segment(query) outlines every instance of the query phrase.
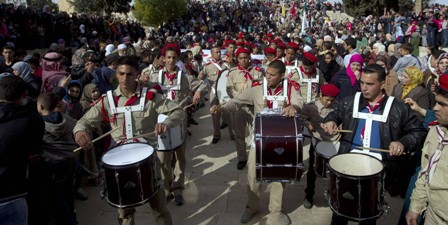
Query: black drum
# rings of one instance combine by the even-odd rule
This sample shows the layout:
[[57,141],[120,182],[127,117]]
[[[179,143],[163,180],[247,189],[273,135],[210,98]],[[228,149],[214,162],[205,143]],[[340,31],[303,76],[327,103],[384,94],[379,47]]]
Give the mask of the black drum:
[[153,147],[144,143],[130,143],[114,147],[107,152],[102,158],[106,192],[106,201],[114,207],[123,208],[133,207],[141,205],[147,202],[150,198],[154,196],[158,190],[155,166],[155,156]]
[[338,151],[337,148],[333,142],[325,141],[321,141],[317,143],[316,148],[314,153],[315,155],[315,159],[314,164],[313,166],[316,174],[324,178],[328,177],[327,176],[328,170],[328,162],[331,157],[337,154]]

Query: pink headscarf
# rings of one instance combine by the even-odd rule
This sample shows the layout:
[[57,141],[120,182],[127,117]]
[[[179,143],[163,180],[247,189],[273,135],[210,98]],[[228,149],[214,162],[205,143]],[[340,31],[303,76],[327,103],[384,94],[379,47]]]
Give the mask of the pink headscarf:
[[[346,68],[346,72],[347,74],[350,79],[352,86],[354,86],[357,80],[355,75],[353,71],[352,71],[350,66],[353,62],[357,62],[361,64],[362,66],[364,61],[362,56],[359,54],[353,54],[350,59],[348,67]],[[360,71],[361,73],[362,71],[362,67]]]

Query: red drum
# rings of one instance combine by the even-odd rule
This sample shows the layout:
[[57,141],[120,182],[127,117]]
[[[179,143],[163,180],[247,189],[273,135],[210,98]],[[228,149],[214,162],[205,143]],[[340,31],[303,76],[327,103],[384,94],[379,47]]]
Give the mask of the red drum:
[[330,177],[329,204],[332,211],[339,215],[355,221],[362,221],[370,219],[374,219],[380,217],[384,211],[385,207],[384,194],[384,167],[381,161],[372,156],[363,154],[351,153],[347,153],[334,156],[329,160]]
[[315,154],[315,161],[313,166],[316,174],[324,178],[328,177],[327,176],[328,170],[328,162],[331,157],[337,154],[338,150],[333,142],[325,141],[319,141],[316,146],[314,154]]
[[156,175],[156,167],[154,150],[150,145],[143,143],[130,143],[117,146],[111,149],[102,157],[102,161],[104,170],[104,174],[106,193],[106,201],[114,207],[123,208],[133,207],[141,205],[147,202],[150,198],[154,196],[158,190]]
[[278,114],[267,114],[261,113],[256,115],[254,125],[254,129],[256,152],[256,175],[257,181],[278,182],[285,182],[289,183],[294,182],[299,182],[303,172],[302,133],[302,125],[300,122],[298,117],[290,118],[285,117]]

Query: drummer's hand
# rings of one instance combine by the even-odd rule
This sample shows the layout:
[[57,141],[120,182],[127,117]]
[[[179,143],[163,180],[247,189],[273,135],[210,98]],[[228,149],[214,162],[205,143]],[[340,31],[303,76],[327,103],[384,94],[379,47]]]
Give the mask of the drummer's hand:
[[390,154],[392,156],[400,156],[404,154],[405,154],[404,151],[404,147],[400,142],[396,141],[392,142],[391,142],[389,146]]
[[323,124],[322,123],[322,127],[328,134],[332,135],[335,133],[332,131],[337,129],[337,124],[335,122],[331,121],[328,122]]
[[192,100],[195,105],[199,103],[200,103],[201,97],[201,93],[198,91],[196,91],[194,95]]
[[154,131],[156,135],[160,135],[166,133],[168,129],[168,126],[166,124],[162,123],[157,123],[155,127],[155,131]]
[[89,134],[85,131],[81,131],[83,130],[76,132],[75,137],[75,141],[78,145],[84,149],[89,149],[92,144],[92,140]]
[[411,211],[408,211],[406,215],[406,219],[407,225],[418,225],[417,221],[419,214]]
[[285,108],[283,108],[282,115],[288,117],[293,117],[297,114],[297,110],[292,106],[291,105]]
[[211,114],[215,114],[219,112],[220,107],[217,105],[213,105],[212,107],[211,105],[210,112]]

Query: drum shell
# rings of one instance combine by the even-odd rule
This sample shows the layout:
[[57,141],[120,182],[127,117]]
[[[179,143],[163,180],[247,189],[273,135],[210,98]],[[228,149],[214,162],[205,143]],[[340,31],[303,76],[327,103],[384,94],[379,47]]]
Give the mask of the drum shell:
[[[367,176],[353,176],[341,173],[332,168],[329,163],[329,204],[332,211],[339,215],[354,221],[360,221],[377,218],[381,216],[383,212],[383,206],[385,205],[384,194],[384,167],[380,172]],[[357,153],[347,153],[342,155],[355,154]]]
[[[157,151],[169,151],[173,150],[177,148],[183,144],[185,140],[185,135],[184,124],[182,123],[177,126],[168,129],[166,133],[163,135],[158,135],[158,146]],[[162,114],[161,113],[158,117],[158,123],[162,123],[167,117],[166,115]]]
[[324,178],[327,178],[328,166],[329,157],[327,157],[318,153],[317,151],[314,152],[315,158],[314,165],[313,165],[315,173],[320,176]]
[[153,197],[158,190],[156,177],[155,164],[155,153],[136,163],[118,166],[116,165],[110,165],[103,163],[104,184],[107,191],[105,192],[106,196],[106,201],[114,207],[123,208],[135,207],[146,203],[151,197]]
[[299,182],[303,172],[302,135],[302,128],[301,124],[297,118],[289,118],[279,115],[262,115],[258,114],[255,118],[254,128],[255,132],[256,167],[256,175],[257,181],[280,182]]

